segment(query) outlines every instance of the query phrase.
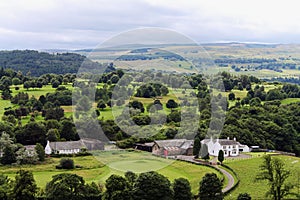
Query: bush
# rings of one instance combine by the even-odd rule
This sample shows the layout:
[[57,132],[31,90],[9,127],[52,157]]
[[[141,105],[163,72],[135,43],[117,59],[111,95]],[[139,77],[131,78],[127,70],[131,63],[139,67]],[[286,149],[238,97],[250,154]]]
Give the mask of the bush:
[[60,164],[55,167],[58,169],[73,169],[75,168],[74,161],[71,159],[67,158],[63,158],[60,160]]

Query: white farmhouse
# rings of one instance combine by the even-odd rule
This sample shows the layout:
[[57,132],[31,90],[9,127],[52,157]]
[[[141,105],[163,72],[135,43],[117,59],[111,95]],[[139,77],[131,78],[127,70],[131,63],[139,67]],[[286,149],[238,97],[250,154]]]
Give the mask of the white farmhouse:
[[238,142],[237,142],[235,138],[232,140],[228,139],[230,138],[224,139],[215,139],[209,138],[211,139],[205,139],[201,141],[202,144],[206,144],[208,147],[208,151],[209,155],[216,156],[218,156],[219,151],[222,150],[223,150],[224,154],[224,157],[228,157],[232,156],[232,157],[240,155],[239,154],[240,150],[244,152],[248,152],[250,151],[248,146],[246,145],[242,145]]

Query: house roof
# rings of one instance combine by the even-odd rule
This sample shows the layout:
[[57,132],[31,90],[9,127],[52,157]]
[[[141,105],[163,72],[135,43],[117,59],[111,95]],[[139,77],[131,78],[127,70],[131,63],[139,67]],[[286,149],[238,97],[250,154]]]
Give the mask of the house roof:
[[[213,141],[214,143],[218,141],[220,144],[220,145],[224,146],[231,145],[239,145],[239,144],[238,142],[234,140],[222,139],[213,139]],[[210,139],[205,139],[200,142],[204,144],[205,144],[209,142],[210,141],[212,140]]]
[[185,141],[185,139],[173,139],[171,140],[159,140],[153,141],[160,147],[180,147]]
[[24,145],[24,148],[27,150],[34,150],[36,145]]
[[231,145],[238,145],[238,142],[234,140],[220,139],[219,138],[219,142],[222,146]]
[[194,143],[194,140],[187,140],[182,144],[181,148],[186,149],[193,147]]
[[179,139],[173,139],[171,140],[158,140],[154,141],[158,146],[166,149],[167,148],[175,148],[173,149],[178,148],[187,149],[191,147],[192,146],[194,142],[193,140]]
[[78,141],[74,141],[58,142],[50,142],[50,145],[51,149],[58,150],[65,150],[80,149],[85,148],[85,147],[84,143],[80,140]]

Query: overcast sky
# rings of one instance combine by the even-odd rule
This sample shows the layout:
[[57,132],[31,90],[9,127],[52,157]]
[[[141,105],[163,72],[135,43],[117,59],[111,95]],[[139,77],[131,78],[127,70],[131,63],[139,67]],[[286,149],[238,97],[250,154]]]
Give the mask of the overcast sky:
[[300,6],[297,1],[287,0],[198,0],[193,1],[185,0],[35,0],[8,0],[0,0],[0,49],[70,49],[91,48],[119,33],[135,28],[150,27],[159,27],[171,29],[184,34],[200,43],[230,41],[276,43],[300,43]]

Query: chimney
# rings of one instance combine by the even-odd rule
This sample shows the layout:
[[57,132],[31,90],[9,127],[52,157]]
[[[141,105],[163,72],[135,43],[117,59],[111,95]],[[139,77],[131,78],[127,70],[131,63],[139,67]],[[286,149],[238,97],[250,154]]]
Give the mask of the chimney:
[[234,141],[236,141],[236,138],[234,136]]
[[228,138],[227,136],[227,140],[230,140],[229,136]]

